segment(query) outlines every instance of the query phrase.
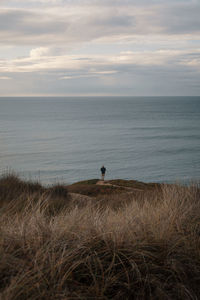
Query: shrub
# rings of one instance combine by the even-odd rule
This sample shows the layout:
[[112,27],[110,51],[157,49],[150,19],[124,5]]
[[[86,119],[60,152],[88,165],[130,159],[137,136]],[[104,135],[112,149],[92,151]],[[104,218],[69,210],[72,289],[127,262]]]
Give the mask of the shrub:
[[42,203],[46,208],[46,213],[54,215],[64,209],[69,205],[69,201],[70,197],[69,197],[67,188],[64,186],[59,184],[48,187],[43,187],[39,182],[23,181],[15,174],[4,175],[0,180],[0,207],[9,206],[10,212],[12,211],[13,213],[22,211],[30,205],[30,201],[36,204],[42,201]]
[[19,198],[23,196],[27,197],[34,193],[40,194],[45,191],[44,190],[44,189],[39,182],[23,181],[16,175],[14,174],[7,174],[9,175],[5,175],[0,178],[0,207],[5,204],[7,204],[11,201],[15,201]]

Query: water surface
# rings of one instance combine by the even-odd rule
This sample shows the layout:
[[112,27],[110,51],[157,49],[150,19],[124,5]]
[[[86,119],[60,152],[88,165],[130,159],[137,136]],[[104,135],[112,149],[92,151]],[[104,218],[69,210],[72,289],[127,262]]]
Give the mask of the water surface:
[[99,168],[104,164],[107,169],[106,179],[117,178],[134,179],[146,182],[166,182],[199,180],[200,170],[200,97],[93,97],[61,98],[57,97],[47,98],[0,98],[0,169],[1,173],[7,170],[14,170],[24,177],[34,179],[39,179],[44,183],[64,182],[69,183],[90,178],[99,178]]

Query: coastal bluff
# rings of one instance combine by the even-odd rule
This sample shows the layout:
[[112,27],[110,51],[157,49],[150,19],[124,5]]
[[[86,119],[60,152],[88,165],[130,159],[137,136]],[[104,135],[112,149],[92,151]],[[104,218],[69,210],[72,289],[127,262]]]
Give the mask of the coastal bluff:
[[0,222],[1,226],[0,245],[0,298],[8,300],[28,299],[32,300],[41,299],[47,300],[84,299],[137,299],[160,299],[195,300],[200,299],[200,236],[199,216],[200,212],[200,191],[198,183],[185,186],[174,184],[144,183],[133,180],[127,180],[119,179],[102,181],[94,179],[78,182],[70,185],[60,184],[49,186],[42,186],[39,182],[25,181],[13,174],[0,177]]

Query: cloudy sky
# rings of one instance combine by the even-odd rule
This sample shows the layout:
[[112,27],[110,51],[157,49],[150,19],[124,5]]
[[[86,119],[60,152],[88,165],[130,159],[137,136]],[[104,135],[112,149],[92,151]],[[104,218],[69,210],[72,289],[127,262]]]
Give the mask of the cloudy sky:
[[200,0],[0,0],[0,96],[31,95],[133,95],[137,96],[182,95],[200,95]]

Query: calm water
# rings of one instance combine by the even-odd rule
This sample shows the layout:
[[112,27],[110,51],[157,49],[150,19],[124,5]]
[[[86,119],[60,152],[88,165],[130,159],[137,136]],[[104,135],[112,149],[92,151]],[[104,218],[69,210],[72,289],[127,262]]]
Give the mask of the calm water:
[[115,178],[134,179],[146,182],[166,182],[200,180],[200,97],[168,97],[148,98],[126,97],[110,98],[106,97],[100,98],[57,98],[0,98],[0,172],[2,173],[8,170],[14,170],[23,177],[34,179],[39,179],[44,183],[64,182],[69,183],[90,178],[99,178],[99,168],[104,164],[107,169],[107,179]]

